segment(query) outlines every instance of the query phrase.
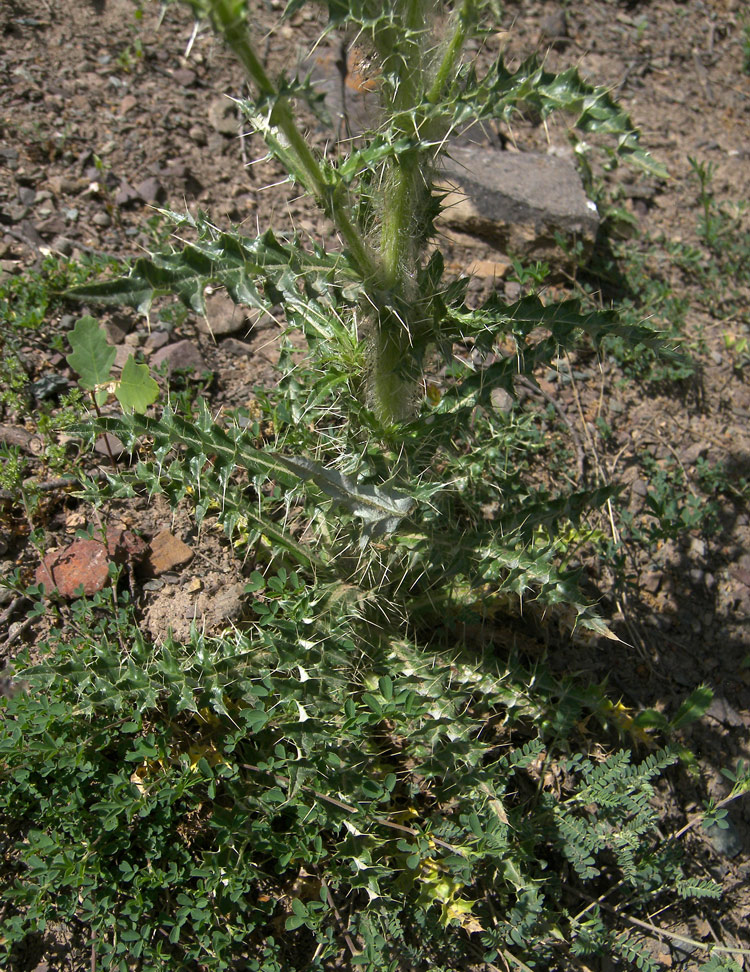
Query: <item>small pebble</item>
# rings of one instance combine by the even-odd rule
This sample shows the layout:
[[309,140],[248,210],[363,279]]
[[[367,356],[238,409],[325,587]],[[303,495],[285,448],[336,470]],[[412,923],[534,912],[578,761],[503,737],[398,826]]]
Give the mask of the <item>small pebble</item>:
[[691,559],[700,559],[705,557],[706,551],[706,546],[705,541],[699,538],[693,538],[690,543],[689,551],[688,552]]
[[730,859],[735,857],[743,850],[743,843],[730,817],[728,816],[722,819],[723,827],[714,824],[703,828],[716,852]]

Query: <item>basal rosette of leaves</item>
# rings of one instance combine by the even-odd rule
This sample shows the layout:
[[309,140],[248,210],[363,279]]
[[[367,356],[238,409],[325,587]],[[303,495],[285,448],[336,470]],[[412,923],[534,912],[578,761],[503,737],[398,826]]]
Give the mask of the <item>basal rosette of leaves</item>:
[[[330,0],[329,30],[349,31],[367,46],[377,73],[382,109],[379,129],[330,159],[315,153],[297,120],[295,102],[316,100],[307,80],[269,77],[257,53],[247,7],[237,0],[194,0],[240,60],[256,94],[241,107],[291,177],[316,200],[342,240],[336,252],[267,230],[254,239],[216,226],[206,217],[167,213],[183,242],[134,261],[127,276],[77,288],[80,299],[129,304],[147,313],[154,299],[170,293],[201,314],[207,285],[224,287],[235,302],[267,312],[306,337],[307,356],[283,350],[277,391],[257,394],[257,411],[237,410],[216,420],[202,401],[190,416],[155,398],[159,389],[135,360],[115,389],[123,414],[107,410],[112,354],[95,319],[82,317],[70,336],[72,363],[99,412],[82,434],[114,433],[134,457],[132,471],[81,493],[94,503],[144,490],[192,503],[199,521],[216,514],[249,566],[248,619],[219,638],[150,645],[137,630],[131,606],[80,601],[39,665],[19,668],[30,689],[5,702],[0,741],[0,814],[14,871],[6,877],[0,943],[11,961],[29,931],[57,921],[88,935],[104,968],[301,970],[361,967],[369,970],[568,967],[573,955],[611,954],[630,967],[651,968],[640,937],[592,900],[611,887],[606,906],[635,915],[671,893],[715,897],[718,887],[692,878],[675,842],[658,839],[653,780],[677,758],[666,748],[634,756],[613,744],[619,734],[645,745],[648,728],[670,729],[669,719],[653,712],[642,725],[602,694],[524,667],[509,648],[521,608],[535,603],[564,624],[609,634],[579,591],[568,561],[590,533],[586,516],[614,494],[609,487],[550,492],[533,473],[547,446],[532,412],[495,406],[498,389],[514,397],[517,377],[530,380],[566,347],[611,335],[661,349],[660,337],[644,325],[624,327],[613,314],[530,295],[510,304],[495,295],[475,309],[466,302],[467,281],[446,278],[441,253],[430,252],[440,200],[432,181],[452,133],[477,120],[503,119],[522,109],[570,111],[577,133],[608,135],[611,155],[654,169],[628,119],[605,91],[585,83],[574,70],[555,76],[531,60],[511,72],[499,57],[483,75],[460,59],[466,39],[493,23],[492,4],[470,0],[454,5],[414,0]],[[686,709],[697,718],[711,699],[696,694]]]
[[[184,969],[322,970],[345,965],[367,969],[452,969],[497,962],[541,969],[564,967],[573,955],[612,953],[627,961],[643,952],[642,943],[587,904],[603,888],[620,881],[614,902],[624,911],[653,906],[676,888],[680,896],[717,896],[718,886],[685,871],[678,843],[658,836],[652,781],[678,757],[666,749],[636,759],[623,749],[597,761],[567,752],[579,725],[607,718],[602,692],[525,669],[515,658],[502,665],[492,647],[478,657],[475,646],[440,653],[371,623],[356,589],[305,585],[296,572],[283,570],[249,579],[255,620],[246,633],[152,646],[134,628],[127,597],[113,616],[102,596],[73,605],[75,630],[86,632],[49,644],[50,654],[26,672],[29,689],[4,702],[4,730],[0,735],[0,815],[7,867],[2,876],[1,948],[11,965],[28,932],[60,922],[92,944],[101,967]],[[565,781],[560,793],[540,785],[544,767],[554,766]]]

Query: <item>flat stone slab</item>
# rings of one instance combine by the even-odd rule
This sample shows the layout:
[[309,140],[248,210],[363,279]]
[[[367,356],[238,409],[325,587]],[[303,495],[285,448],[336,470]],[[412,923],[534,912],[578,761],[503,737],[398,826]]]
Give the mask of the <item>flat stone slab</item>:
[[164,529],[152,540],[147,556],[146,564],[151,573],[156,576],[184,565],[193,558],[194,553],[191,547],[172,534],[168,529]]
[[531,153],[516,153],[479,145],[452,145],[438,182],[446,193],[440,222],[459,231],[485,240],[504,253],[526,259],[547,260],[559,264],[564,255],[557,241],[558,236],[570,243],[582,243],[584,259],[593,246],[599,223],[596,207],[586,196],[580,179],[572,164],[554,156]]

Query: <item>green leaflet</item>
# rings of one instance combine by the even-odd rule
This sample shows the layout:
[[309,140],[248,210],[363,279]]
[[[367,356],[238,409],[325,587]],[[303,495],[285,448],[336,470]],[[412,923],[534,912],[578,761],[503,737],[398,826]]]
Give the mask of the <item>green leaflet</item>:
[[713,700],[714,695],[712,690],[707,685],[700,685],[690,693],[688,697],[681,705],[670,721],[672,729],[681,729],[702,718]]
[[144,413],[149,405],[153,404],[157,400],[159,390],[157,382],[150,376],[148,364],[137,364],[131,354],[123,368],[120,380],[115,389],[115,394],[125,412],[132,411],[139,413]]
[[79,384],[86,390],[93,391],[99,388],[109,380],[111,370],[117,352],[107,341],[105,331],[93,317],[86,316],[79,319],[68,336],[72,351],[66,358],[69,365],[79,376]]

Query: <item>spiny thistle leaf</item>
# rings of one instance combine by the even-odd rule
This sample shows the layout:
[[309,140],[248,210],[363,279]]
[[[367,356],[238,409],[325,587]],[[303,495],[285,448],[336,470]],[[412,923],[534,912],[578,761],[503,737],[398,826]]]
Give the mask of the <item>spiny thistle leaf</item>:
[[446,106],[464,122],[493,118],[509,121],[514,114],[531,110],[543,118],[555,111],[562,111],[574,116],[574,126],[582,131],[617,136],[616,148],[604,148],[614,158],[621,157],[650,174],[662,178],[667,178],[667,170],[640,146],[636,129],[627,113],[614,101],[607,89],[586,83],[574,67],[559,74],[547,71],[535,56],[528,57],[514,72],[508,70],[501,55],[484,78],[479,81],[472,70],[465,77],[463,90],[454,96],[458,102],[456,107]]
[[130,306],[146,314],[156,297],[172,294],[195,313],[205,314],[204,292],[208,284],[224,286],[234,302],[270,312],[273,305],[287,299],[300,301],[299,280],[305,281],[313,292],[324,293],[336,282],[353,284],[357,279],[342,254],[328,254],[319,248],[311,252],[303,249],[297,240],[288,243],[279,239],[269,230],[255,239],[228,232],[219,232],[204,218],[164,211],[163,215],[173,222],[177,231],[183,228],[199,232],[201,239],[178,250],[170,250],[135,260],[127,276],[80,286],[67,291],[67,295],[78,300]]
[[277,454],[275,458],[303,479],[311,479],[321,491],[349,509],[353,514],[363,520],[363,538],[370,539],[393,533],[402,519],[410,514],[416,506],[415,500],[407,494],[380,486],[355,483],[347,476],[335,470],[326,469],[318,463],[304,457],[289,457]]

